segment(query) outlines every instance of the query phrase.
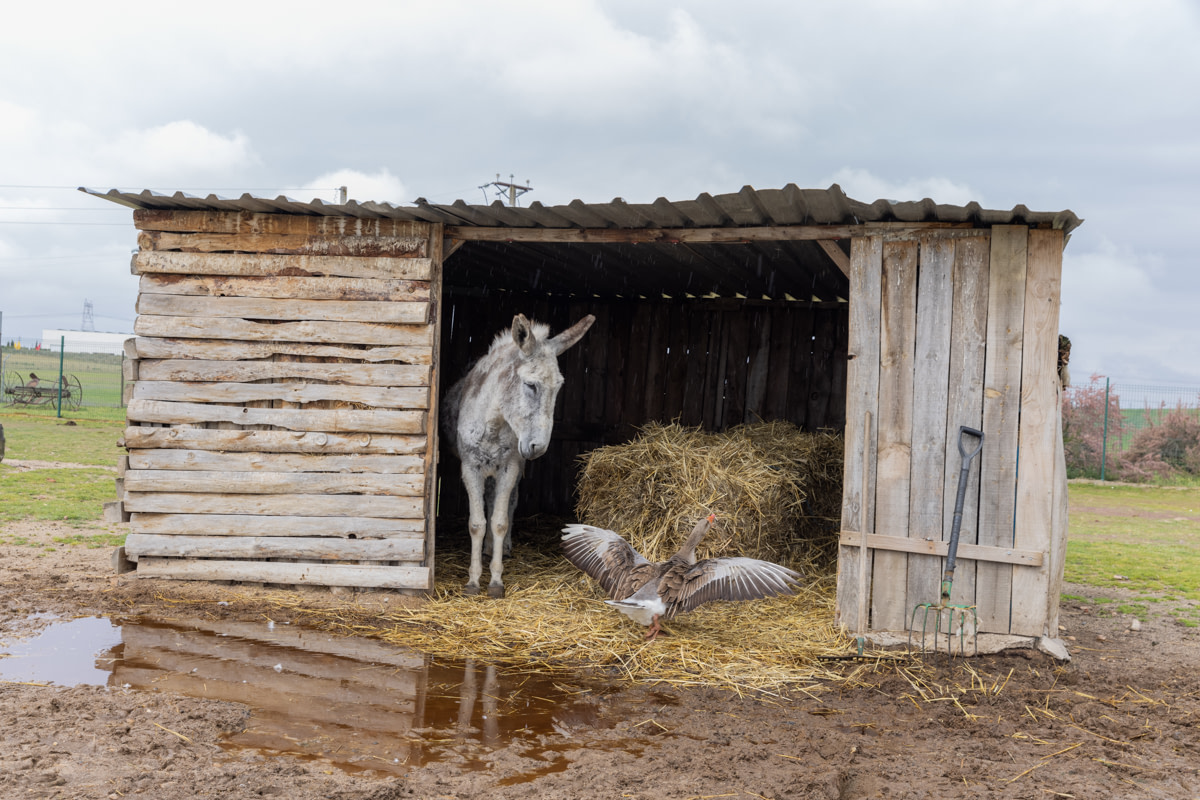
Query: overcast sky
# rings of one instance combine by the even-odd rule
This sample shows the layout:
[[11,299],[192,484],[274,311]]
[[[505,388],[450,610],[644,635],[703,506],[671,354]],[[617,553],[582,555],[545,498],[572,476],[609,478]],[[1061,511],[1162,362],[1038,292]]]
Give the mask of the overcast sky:
[[137,243],[130,210],[74,191],[78,186],[334,200],[341,184],[359,201],[492,202],[479,187],[500,174],[534,186],[524,200],[544,203],[677,200],[754,188],[841,186],[854,199],[920,200],[1046,211],[1070,209],[1086,220],[1065,249],[1061,330],[1073,339],[1072,370],[1077,384],[1095,371],[1119,381],[1200,385],[1200,281],[1194,237],[1200,200],[1200,8],[1197,2],[837,2],[596,1],[279,2],[133,3],[88,1],[7,5],[0,31],[0,307],[3,339],[37,340],[46,327],[79,328],[85,300],[92,301],[96,330],[131,332],[137,291],[128,260]]

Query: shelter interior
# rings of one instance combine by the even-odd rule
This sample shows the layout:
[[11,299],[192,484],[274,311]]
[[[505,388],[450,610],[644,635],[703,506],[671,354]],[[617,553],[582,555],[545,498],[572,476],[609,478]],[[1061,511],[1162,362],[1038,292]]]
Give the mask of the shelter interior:
[[[559,359],[566,383],[560,395],[551,450],[545,457],[528,464],[517,513],[571,515],[578,456],[600,446],[628,441],[647,422],[673,422],[717,432],[753,421],[788,420],[807,430],[844,426],[848,280],[845,273],[849,242],[758,239],[733,243],[629,242],[602,243],[546,241],[525,242],[462,241],[443,262],[442,394],[521,312],[560,331],[588,313],[598,320],[582,341]],[[442,480],[440,511],[444,514],[465,514],[465,495],[457,481]],[[456,475],[457,462],[449,455],[441,460],[443,478]]]

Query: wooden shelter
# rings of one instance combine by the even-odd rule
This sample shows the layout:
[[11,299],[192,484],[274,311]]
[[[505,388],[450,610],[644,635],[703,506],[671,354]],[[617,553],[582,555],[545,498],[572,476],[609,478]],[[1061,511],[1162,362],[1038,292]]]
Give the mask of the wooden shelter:
[[589,312],[598,318],[588,335],[560,359],[565,378],[551,451],[527,467],[519,513],[571,514],[576,456],[600,445],[625,441],[645,422],[674,420],[715,430],[761,419],[786,419],[808,429],[845,428],[847,445],[837,614],[850,630],[902,630],[914,603],[935,599],[958,471],[957,426],[982,427],[988,437],[969,497],[955,594],[978,600],[983,631],[1037,635],[1053,630],[1067,526],[1055,364],[1062,247],[1079,220],[1072,212],[997,211],[932,203],[856,202],[840,191],[784,187],[671,202],[505,206],[357,203],[90,192],[131,207],[140,233],[133,271],[141,276],[122,502],[133,528],[125,550],[141,575],[427,589],[433,580],[435,519],[453,519],[463,508],[456,461],[438,478],[437,397],[520,311],[562,329]]

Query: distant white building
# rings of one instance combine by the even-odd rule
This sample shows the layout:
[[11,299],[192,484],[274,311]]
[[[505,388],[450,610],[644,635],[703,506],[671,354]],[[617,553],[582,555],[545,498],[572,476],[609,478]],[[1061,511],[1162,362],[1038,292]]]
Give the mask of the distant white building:
[[122,352],[123,344],[126,339],[132,338],[134,334],[54,329],[43,329],[41,343],[43,349],[58,350],[61,342],[67,352],[104,353],[118,354]]

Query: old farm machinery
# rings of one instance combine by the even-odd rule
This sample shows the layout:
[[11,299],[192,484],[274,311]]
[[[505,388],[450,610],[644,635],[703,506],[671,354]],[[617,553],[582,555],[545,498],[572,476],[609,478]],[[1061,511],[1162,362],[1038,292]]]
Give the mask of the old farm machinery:
[[8,372],[3,375],[3,384],[4,402],[9,405],[18,406],[52,406],[60,411],[64,409],[79,410],[83,399],[83,390],[79,379],[73,375],[62,375],[60,380],[40,378],[32,371],[26,379],[16,372]]

